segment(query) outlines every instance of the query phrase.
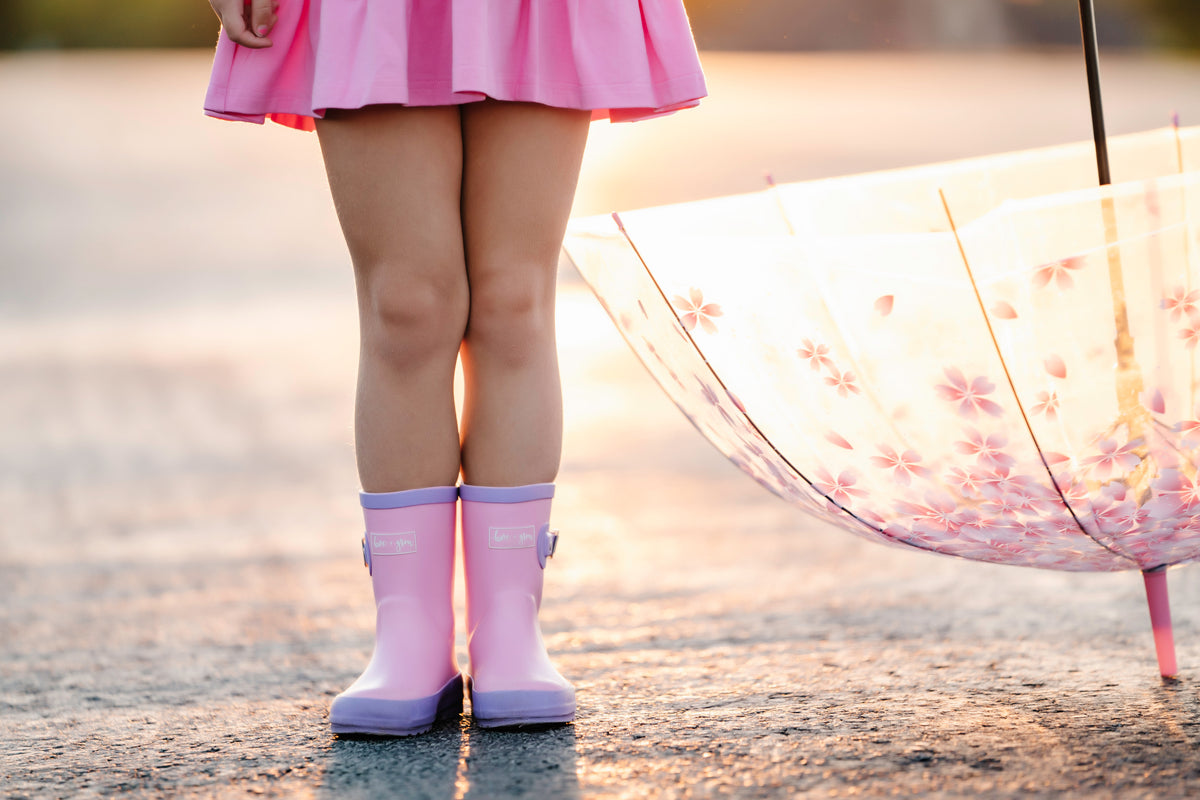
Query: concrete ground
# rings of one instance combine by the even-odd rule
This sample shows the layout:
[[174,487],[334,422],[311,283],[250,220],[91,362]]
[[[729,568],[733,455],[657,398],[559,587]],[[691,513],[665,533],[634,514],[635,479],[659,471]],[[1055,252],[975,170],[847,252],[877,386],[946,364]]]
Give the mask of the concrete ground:
[[[1171,572],[1182,679],[1159,681],[1138,575],[1062,575],[960,562],[874,546],[812,522],[746,480],[699,438],[644,375],[584,286],[564,272],[559,302],[568,430],[554,521],[564,535],[548,573],[543,627],[560,669],[578,686],[580,715],[573,725],[538,733],[483,732],[464,720],[407,741],[336,740],[327,732],[327,704],[366,663],[373,623],[367,575],[361,565],[350,424],[355,351],[353,288],[311,136],[200,118],[206,53],[0,57],[0,373],[0,793],[3,797],[651,797],[930,796],[1176,797],[1200,792],[1200,572]],[[1081,70],[1071,55],[708,55],[713,98],[699,110],[642,126],[596,126],[575,210],[585,214],[757,188],[763,169],[786,181],[1087,138]],[[1111,127],[1116,133],[1161,125],[1173,109],[1200,121],[1200,62],[1116,55],[1104,61]]]

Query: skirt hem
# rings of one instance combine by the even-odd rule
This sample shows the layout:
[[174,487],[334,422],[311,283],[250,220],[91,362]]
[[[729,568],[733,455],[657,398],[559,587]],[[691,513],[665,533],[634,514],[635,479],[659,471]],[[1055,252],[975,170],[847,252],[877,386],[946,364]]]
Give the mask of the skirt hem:
[[[491,99],[509,102],[528,102],[552,107],[592,111],[594,120],[607,118],[613,121],[638,121],[697,106],[705,91],[702,73],[691,73],[647,86],[643,84],[614,84],[585,86],[577,83],[542,81],[530,83],[493,76],[458,83],[472,88],[454,90],[452,81],[411,79],[406,81],[376,81],[367,92],[354,92],[349,85],[332,89],[323,86],[314,93],[321,102],[299,95],[274,92],[238,91],[228,86],[212,85],[205,106],[205,114],[218,119],[262,123],[269,119],[291,127],[312,131],[312,122],[296,124],[301,119],[321,119],[327,109],[357,109],[374,105],[395,105],[411,107],[431,107],[459,105]],[[647,90],[661,101],[650,107],[644,103]]]

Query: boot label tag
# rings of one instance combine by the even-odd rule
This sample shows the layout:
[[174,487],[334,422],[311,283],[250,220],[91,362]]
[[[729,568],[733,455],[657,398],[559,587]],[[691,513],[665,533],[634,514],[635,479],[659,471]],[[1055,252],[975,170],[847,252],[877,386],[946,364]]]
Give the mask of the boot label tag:
[[488,549],[517,549],[532,548],[536,546],[537,537],[534,526],[529,525],[525,526],[503,527],[489,527]]
[[417,552],[417,536],[415,531],[396,533],[370,533],[371,551],[372,556],[388,556],[408,554]]

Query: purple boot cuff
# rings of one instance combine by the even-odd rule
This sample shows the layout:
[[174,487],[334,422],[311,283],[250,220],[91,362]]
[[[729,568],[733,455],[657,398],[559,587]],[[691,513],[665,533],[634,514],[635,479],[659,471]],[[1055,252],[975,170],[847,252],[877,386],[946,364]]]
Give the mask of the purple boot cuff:
[[457,498],[457,488],[453,486],[443,486],[385,493],[376,493],[360,492],[360,499],[362,507],[368,509],[389,509],[402,508],[420,505],[455,502]]
[[515,487],[492,487],[463,484],[459,487],[459,494],[463,500],[475,502],[504,503],[518,503],[536,500],[550,499],[554,496],[555,484],[551,483],[541,483]]

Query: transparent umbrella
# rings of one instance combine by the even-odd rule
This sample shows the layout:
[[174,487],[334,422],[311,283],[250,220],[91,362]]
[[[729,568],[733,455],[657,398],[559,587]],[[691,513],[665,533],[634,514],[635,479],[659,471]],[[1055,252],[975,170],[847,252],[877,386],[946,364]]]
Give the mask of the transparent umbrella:
[[988,562],[1073,571],[1141,570],[1146,578],[1161,672],[1176,673],[1163,569],[1200,557],[1200,410],[1197,406],[1196,346],[1200,337],[1200,129],[1173,128],[1111,139],[1104,161],[1117,183],[1097,187],[1095,152],[1087,143],[859,176],[767,187],[762,192],[574,221],[566,250],[651,374],[699,431],[747,474],[780,496],[832,524],[884,543]]

